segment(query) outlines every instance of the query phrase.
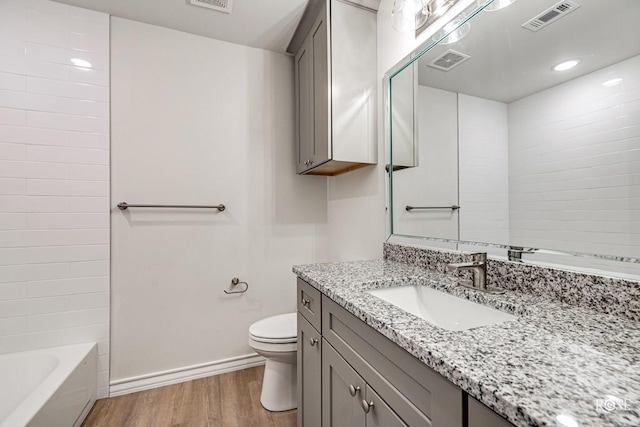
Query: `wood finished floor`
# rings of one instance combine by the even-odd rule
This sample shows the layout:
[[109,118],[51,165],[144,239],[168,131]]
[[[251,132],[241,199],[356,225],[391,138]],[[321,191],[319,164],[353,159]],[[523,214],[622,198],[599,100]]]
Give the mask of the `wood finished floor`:
[[207,427],[296,427],[296,410],[274,413],[265,410],[260,403],[260,396],[264,366],[248,369],[117,397],[98,400],[82,425],[84,427]]

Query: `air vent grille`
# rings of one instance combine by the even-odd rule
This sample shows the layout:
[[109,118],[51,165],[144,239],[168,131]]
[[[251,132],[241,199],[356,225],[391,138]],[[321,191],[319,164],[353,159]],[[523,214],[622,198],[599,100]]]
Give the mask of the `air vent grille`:
[[572,12],[580,7],[580,5],[572,1],[563,1],[558,3],[522,25],[522,27],[535,32],[541,29]]
[[428,66],[444,71],[449,71],[455,67],[461,64],[470,58],[470,56],[453,50],[449,49],[441,55],[430,62]]
[[231,13],[232,5],[233,0],[190,0],[191,4],[227,13]]

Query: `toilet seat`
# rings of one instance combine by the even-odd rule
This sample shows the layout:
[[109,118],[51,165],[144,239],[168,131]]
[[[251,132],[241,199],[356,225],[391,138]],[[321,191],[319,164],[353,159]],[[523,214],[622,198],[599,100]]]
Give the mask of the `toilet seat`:
[[289,338],[275,339],[271,339],[262,337],[258,337],[251,334],[250,333],[250,338],[254,341],[263,343],[274,344],[281,344],[296,343],[297,341],[297,337]]
[[297,315],[295,312],[286,314],[278,315],[266,318],[252,324],[249,328],[249,335],[252,340],[258,342],[272,344],[288,344],[297,342]]

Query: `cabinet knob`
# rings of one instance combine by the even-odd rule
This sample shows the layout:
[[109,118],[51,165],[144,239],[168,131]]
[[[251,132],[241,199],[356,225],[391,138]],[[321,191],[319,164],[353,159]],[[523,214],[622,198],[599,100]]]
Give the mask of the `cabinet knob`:
[[310,301],[303,298],[301,301],[302,305],[308,308],[310,307]]
[[374,407],[374,403],[372,401],[370,402],[365,401],[367,400],[362,400],[361,404],[362,406],[362,408],[365,413],[369,413],[372,408]]
[[310,344],[311,346],[315,346],[318,342],[319,341],[315,338],[311,338],[310,340]]
[[359,386],[355,386],[352,384],[350,384],[349,387],[349,392],[351,396],[355,397],[358,392],[360,391],[360,387]]

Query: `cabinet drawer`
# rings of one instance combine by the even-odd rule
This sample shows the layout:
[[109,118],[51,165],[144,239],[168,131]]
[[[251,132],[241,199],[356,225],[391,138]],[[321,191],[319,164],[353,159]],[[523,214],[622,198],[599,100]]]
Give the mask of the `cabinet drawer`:
[[351,314],[327,297],[323,296],[322,309],[323,336],[385,401],[398,414],[422,413],[426,421],[403,419],[410,426],[429,425],[436,427],[462,427],[463,399],[462,391],[440,375],[428,367],[404,350]]
[[515,426],[475,399],[469,396],[468,399],[468,427],[513,427]]
[[297,282],[297,311],[302,314],[316,330],[321,331],[321,293],[298,277]]

